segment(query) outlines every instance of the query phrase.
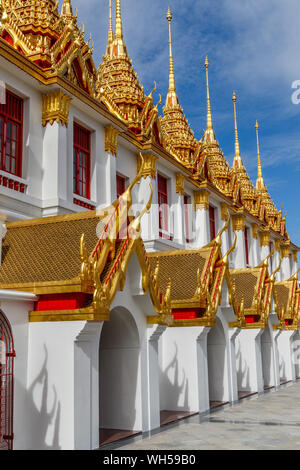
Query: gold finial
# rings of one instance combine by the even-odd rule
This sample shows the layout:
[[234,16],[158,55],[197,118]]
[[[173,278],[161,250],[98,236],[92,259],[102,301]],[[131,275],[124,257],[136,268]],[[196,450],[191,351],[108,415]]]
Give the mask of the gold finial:
[[208,57],[206,57],[205,62],[206,74],[206,78],[207,96],[207,130],[211,130],[213,129],[212,120],[211,106],[210,99],[209,87],[208,72],[208,68],[210,64],[208,60]]
[[167,16],[166,17],[168,21],[169,27],[169,92],[175,92],[176,90],[175,85],[174,66],[173,62],[172,45],[171,28],[172,14],[170,10],[170,8],[168,8]]
[[169,87],[167,96],[166,101],[166,107],[169,108],[173,108],[179,105],[179,101],[176,92],[175,82],[174,69],[172,49],[171,25],[172,18],[172,14],[169,7],[168,7],[168,11],[166,17],[168,21],[169,31]]
[[115,39],[118,39],[123,40],[122,20],[121,15],[121,0],[116,0],[116,14],[115,33]]
[[242,162],[240,152],[239,140],[238,135],[237,120],[236,105],[237,97],[235,92],[233,92],[233,96],[232,98],[234,105],[234,115],[235,135],[235,152],[234,163],[234,167],[240,167],[242,166]]
[[257,149],[258,169],[258,175],[256,183],[256,189],[260,190],[265,189],[266,189],[262,173],[261,159],[260,154],[259,139],[259,135],[258,131],[259,129],[259,125],[257,121],[256,122],[255,127],[256,131],[257,141]]
[[64,0],[62,7],[62,15],[68,17],[73,17],[73,12],[71,2],[71,0]]
[[113,35],[112,18],[112,9],[111,0],[109,0],[109,23],[108,40],[108,45],[112,44],[114,38]]

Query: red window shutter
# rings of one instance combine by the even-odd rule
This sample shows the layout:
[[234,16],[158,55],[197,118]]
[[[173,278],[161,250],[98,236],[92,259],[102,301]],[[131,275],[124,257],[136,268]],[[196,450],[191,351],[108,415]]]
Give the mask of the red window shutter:
[[168,202],[167,179],[162,176],[158,174],[158,193],[159,215],[159,229],[168,232]]
[[86,129],[82,127],[76,123],[74,123],[74,141],[73,164],[73,190],[74,194],[90,199],[90,137],[91,133]]
[[244,234],[245,238],[245,248],[246,260],[246,264],[249,265],[249,252],[248,235],[248,230],[249,230],[246,226]]
[[22,154],[23,132],[23,100],[6,89],[6,103],[0,105],[0,169],[7,172],[20,177],[22,176]]
[[209,206],[209,218],[210,232],[210,236],[211,242],[216,236],[215,219],[215,208],[211,206]]
[[122,176],[118,174],[117,175],[116,179],[117,185],[117,198],[118,198],[125,192],[126,186],[126,179]]

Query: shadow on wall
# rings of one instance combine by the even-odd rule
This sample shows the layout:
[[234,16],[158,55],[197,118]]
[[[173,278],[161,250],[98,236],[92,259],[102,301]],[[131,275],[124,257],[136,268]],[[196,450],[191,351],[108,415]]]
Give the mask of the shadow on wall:
[[142,429],[140,385],[140,376],[139,372],[140,362],[140,344],[139,333],[133,316],[124,307],[118,307],[111,312],[110,321],[105,323],[103,327],[100,340],[99,354],[99,388],[100,410],[100,429],[112,429],[140,431]]
[[[163,409],[167,410],[186,411],[190,411],[188,396],[189,398],[189,384],[184,371],[183,372],[183,377],[181,381],[179,381],[179,374],[178,351],[178,347],[175,341],[174,343],[175,351],[174,356],[171,360],[165,370],[161,370],[161,397],[163,404]],[[179,404],[183,402],[182,406]]]
[[[43,365],[40,372],[28,390],[27,395],[27,414],[29,422],[27,428],[27,432],[30,433],[30,441],[28,444],[31,449],[36,450],[60,450],[61,448],[59,444],[59,434],[61,407],[60,403],[57,399],[57,395],[56,388],[53,386],[54,397],[53,404],[50,410],[48,410],[48,395],[49,389],[47,365],[48,359],[48,352],[45,344],[44,346],[45,356]],[[54,422],[54,431],[51,445],[47,445],[46,441],[49,428],[53,426]],[[34,397],[38,388],[40,388],[39,395],[41,398],[39,408],[35,402]]]
[[236,354],[236,361],[237,379],[238,391],[249,391],[250,389],[249,366],[247,366],[247,361],[243,360],[240,343],[237,351]]

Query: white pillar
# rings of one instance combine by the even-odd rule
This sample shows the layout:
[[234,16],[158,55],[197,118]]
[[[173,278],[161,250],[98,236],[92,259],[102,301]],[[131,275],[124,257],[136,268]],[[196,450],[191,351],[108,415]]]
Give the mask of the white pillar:
[[234,260],[234,268],[237,269],[241,269],[246,267],[246,258],[245,247],[244,232],[243,230],[239,230],[238,232],[237,230],[237,242],[236,249],[234,255],[235,259]]
[[43,168],[42,197],[44,201],[53,201],[53,205],[58,205],[57,201],[58,199],[67,200],[68,196],[67,192],[69,175],[67,170],[68,166],[67,132],[67,127],[55,121],[52,125],[48,122],[45,127],[44,131],[43,146]]
[[237,337],[241,331],[239,328],[231,328],[233,329],[229,329],[229,364],[231,384],[230,390],[231,392],[230,402],[234,402],[238,400],[238,384],[237,379],[236,356],[236,341]]
[[274,330],[273,325],[278,324],[278,319],[277,314],[273,314],[275,315],[270,315],[269,322],[270,333],[272,342],[273,359],[274,367],[274,385],[277,389],[280,385],[280,373],[279,364],[278,343],[278,336],[280,335],[281,331],[282,330]]
[[196,210],[195,215],[195,230],[193,238],[193,248],[201,248],[206,245],[210,242],[209,225],[209,215],[208,210],[203,209],[205,208],[201,208]]
[[159,239],[159,210],[158,203],[157,180],[154,178],[149,177],[151,176],[142,177],[142,178],[138,187],[138,199],[139,211],[143,209],[147,203],[149,199],[150,195],[150,183],[153,188],[153,193],[152,204],[150,209],[150,213],[144,215],[141,221],[142,237],[144,241],[153,241]]
[[232,216],[232,221],[233,229],[237,236],[237,243],[236,248],[234,254],[234,269],[241,269],[246,267],[246,260],[245,237],[245,216],[241,214]]
[[172,209],[174,225],[174,242],[183,245],[185,244],[185,223],[184,200],[184,195],[183,195],[176,193],[174,196],[175,201],[173,205],[172,204]]
[[194,198],[195,220],[195,232],[193,236],[193,242],[192,244],[194,248],[200,248],[206,245],[210,242],[209,210],[209,192],[205,190],[194,192]]
[[250,251],[250,257],[252,261],[252,265],[255,266],[260,265],[259,249],[258,228],[259,227],[255,224],[253,224],[252,227],[252,233]]
[[144,419],[143,421],[143,431],[146,432],[160,427],[160,377],[159,354],[158,342],[167,327],[164,325],[147,325],[147,367],[148,371],[147,378],[148,400],[148,413],[147,426]]
[[207,347],[207,336],[210,330],[211,329],[207,327],[203,327],[200,331],[197,338],[198,377],[198,389],[199,413],[202,413],[210,409],[209,390],[208,370]]
[[243,391],[256,392],[260,393],[264,391],[261,354],[261,346],[260,337],[263,330],[259,329],[243,329],[239,335],[236,353],[237,365],[238,385],[239,391]]
[[104,322],[87,322],[84,328],[76,339],[75,343],[74,366],[74,404],[75,450],[90,450],[99,448],[99,352],[100,336]]

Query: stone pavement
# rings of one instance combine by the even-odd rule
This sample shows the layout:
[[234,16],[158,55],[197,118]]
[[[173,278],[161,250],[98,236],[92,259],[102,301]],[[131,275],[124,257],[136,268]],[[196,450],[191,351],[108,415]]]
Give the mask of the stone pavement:
[[293,450],[300,449],[300,381],[282,386],[279,390],[269,392],[243,400],[235,404],[227,406],[204,416],[195,416],[182,421],[175,425],[166,426],[148,437],[136,438],[133,442],[127,441],[118,444],[114,449],[131,450],[226,450],[274,450],[278,449],[287,450]]

